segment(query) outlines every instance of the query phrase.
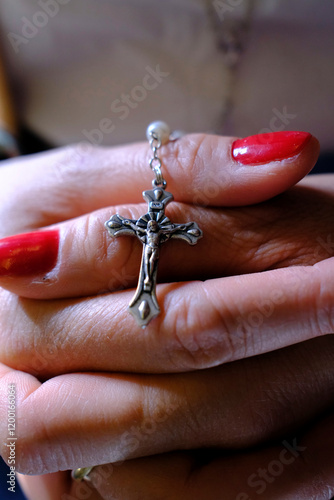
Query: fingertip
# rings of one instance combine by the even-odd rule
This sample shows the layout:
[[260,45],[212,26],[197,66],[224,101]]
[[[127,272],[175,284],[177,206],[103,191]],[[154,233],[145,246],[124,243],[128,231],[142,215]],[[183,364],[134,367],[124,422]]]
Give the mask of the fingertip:
[[37,231],[10,236],[0,240],[0,278],[18,278],[43,274],[51,270],[55,265],[58,257],[59,239],[59,233],[58,229],[50,229],[52,230]]
[[300,156],[302,162],[301,166],[304,167],[304,176],[308,174],[314,167],[319,157],[320,151],[320,143],[318,139],[314,136],[310,134],[310,139],[303,150],[301,151]]
[[[245,205],[263,202],[284,192],[305,177],[313,168],[319,155],[320,148],[319,141],[308,132],[294,132],[279,132],[258,135],[234,141],[231,146],[233,163],[232,167],[235,183],[237,187],[229,201],[231,205]],[[243,193],[243,201],[239,200]],[[248,152],[247,144],[251,145]],[[241,159],[244,153],[246,158]]]
[[[258,203],[262,202],[281,194],[296,184],[306,176],[313,168],[319,156],[320,146],[319,142],[315,137],[308,133],[301,133],[302,141],[300,145],[294,144],[295,153],[290,156],[265,163],[254,165],[243,165],[239,163],[239,166],[234,165],[236,182],[238,182],[240,176],[244,176],[247,189],[245,193],[243,205]],[[233,205],[235,200],[232,198]],[[242,180],[240,184],[242,187]]]
[[256,135],[242,139],[234,137],[224,137],[206,134],[193,134],[185,136],[169,146],[164,155],[164,163],[169,185],[177,200],[204,206],[239,206],[257,203],[264,201],[283,192],[301,180],[314,166],[318,157],[320,148],[318,140],[307,132],[287,131]]
[[281,131],[279,132],[273,132],[254,135],[234,141],[232,145],[232,155],[235,160],[244,165],[258,165],[286,159],[295,156],[303,150],[312,137],[309,132],[297,131]]

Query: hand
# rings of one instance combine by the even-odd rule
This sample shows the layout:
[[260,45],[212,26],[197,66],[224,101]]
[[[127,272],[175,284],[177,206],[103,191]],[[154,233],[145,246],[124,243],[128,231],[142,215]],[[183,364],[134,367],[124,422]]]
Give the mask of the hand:
[[[334,263],[330,229],[333,223],[333,193],[299,186],[270,201],[249,207],[225,209],[190,205],[191,193],[206,192],[206,178],[201,178],[204,164],[215,180],[215,191],[210,200],[214,205],[261,201],[294,183],[306,173],[314,163],[318,151],[316,142],[312,142],[294,159],[251,167],[240,166],[230,158],[231,139],[203,136],[189,136],[172,145],[167,159],[170,188],[182,202],[169,205],[169,218],[176,221],[196,220],[204,231],[204,238],[191,250],[182,242],[172,241],[161,248],[160,281],[178,281],[178,283],[158,285],[158,294],[164,311],[144,335],[140,335],[126,309],[134,291],[114,292],[136,286],[142,247],[134,238],[110,238],[103,224],[113,212],[126,213],[134,219],[146,212],[146,204],[128,205],[128,200],[138,201],[141,189],[150,182],[150,172],[145,163],[146,148],[137,145],[111,150],[95,150],[84,159],[69,156],[67,150],[37,156],[2,168],[3,207],[2,211],[3,229],[7,234],[53,224],[51,233],[37,233],[47,236],[39,248],[48,265],[58,259],[54,268],[41,273],[40,265],[45,263],[38,252],[30,275],[20,276],[14,259],[4,259],[1,285],[22,298],[3,292],[2,297],[8,312],[2,319],[2,347],[0,359],[11,367],[47,377],[78,370],[149,372],[171,372],[207,368],[221,363],[259,354],[333,331],[331,309],[333,294],[331,274]],[[143,181],[143,186],[129,184],[126,162],[137,167],[134,177]],[[51,359],[41,363],[30,352],[32,343],[36,352]],[[8,348],[9,332],[15,328],[15,340],[12,350]],[[125,205],[115,208],[100,208],[112,200]],[[57,355],[49,357],[50,337]],[[55,231],[60,233],[60,247],[55,247]],[[13,262],[15,275],[11,277],[8,262]],[[22,185],[23,172],[29,172],[29,179]],[[18,206],[26,207],[18,218]],[[188,178],[184,193],[180,186]],[[185,158],[181,170],[178,158]],[[192,172],[192,185],[187,170]],[[207,280],[181,282],[188,279]],[[25,267],[27,254],[23,252]]]
[[[53,421],[47,425],[48,438],[44,427],[29,426],[34,435],[30,442],[29,455],[38,454],[41,463],[51,463],[50,449],[57,452],[58,447],[68,454],[89,453],[92,462],[97,458],[109,457],[114,461],[127,456],[154,455],[150,457],[96,467],[90,475],[91,483],[70,482],[69,475],[61,472],[38,477],[19,476],[28,498],[44,500],[82,499],[153,500],[165,499],[203,500],[251,500],[261,494],[267,499],[329,500],[334,493],[334,458],[333,454],[334,414],[328,419],[318,419],[333,402],[333,356],[334,338],[327,336],[272,353],[192,374],[146,376],[82,374],[64,375],[42,385],[28,375],[24,377],[8,372],[4,379],[17,382],[17,391],[24,403],[20,406],[22,414],[32,414],[40,422],[47,422],[53,415]],[[171,449],[185,449],[156,456],[156,449]],[[258,448],[258,441],[268,442]],[[48,495],[40,496],[45,488]],[[45,401],[45,410],[39,403]]]
[[[36,299],[41,298],[49,298],[50,300],[42,306],[40,305],[39,301],[28,299],[26,300],[18,299],[10,293],[3,292],[3,301],[6,301],[7,307],[9,303],[11,309],[16,312],[16,318],[13,324],[13,315],[9,315],[7,319],[3,319],[3,330],[7,349],[2,351],[2,359],[9,365],[25,371],[29,371],[31,373],[38,373],[39,377],[50,377],[57,374],[77,370],[121,370],[154,371],[176,371],[192,369],[194,366],[203,368],[224,361],[224,356],[220,356],[224,353],[220,348],[219,353],[220,359],[212,359],[210,350],[206,353],[202,350],[198,349],[196,343],[194,345],[196,349],[192,351],[187,345],[183,346],[175,342],[181,340],[177,338],[172,338],[176,331],[167,328],[177,317],[172,307],[171,313],[173,316],[169,317],[164,314],[154,329],[151,329],[151,333],[148,340],[147,336],[139,336],[141,332],[134,332],[133,325],[129,328],[130,324],[122,310],[122,322],[118,318],[117,326],[117,330],[113,328],[113,321],[116,325],[114,316],[119,313],[119,307],[125,305],[128,299],[123,297],[129,293],[124,292],[120,294],[113,294],[114,303],[110,304],[110,297],[100,297],[93,299],[88,299],[84,300],[80,299],[70,300],[63,298],[63,300],[54,300],[51,298],[57,298],[69,296],[76,296],[99,292],[103,288],[99,288],[106,277],[106,261],[102,258],[103,252],[98,254],[95,252],[94,257],[92,252],[92,256],[86,251],[90,248],[83,245],[83,240],[80,239],[81,230],[90,226],[86,223],[90,220],[98,224],[103,220],[103,223],[109,216],[111,209],[109,209],[107,217],[105,217],[106,211],[102,211],[89,217],[84,216],[82,220],[72,221],[59,225],[62,228],[64,239],[62,250],[63,251],[62,255],[66,254],[66,250],[73,249],[73,253],[68,253],[67,265],[65,265],[65,260],[58,266],[57,271],[58,275],[49,273],[47,283],[43,282],[35,277],[22,279],[16,278],[15,279],[11,278],[2,283],[20,295]],[[262,264],[260,264],[261,260],[261,251],[259,255],[255,255],[255,251],[257,248],[259,242],[249,241],[245,236],[250,236],[245,232],[249,230],[249,219],[247,216],[247,210],[244,211],[244,221],[245,225],[242,231],[239,231],[243,224],[236,221],[236,216],[242,216],[242,209],[236,209],[236,211],[230,209],[226,211],[219,211],[216,209],[203,209],[191,207],[184,207],[175,206],[175,212],[179,211],[179,219],[183,216],[186,221],[188,218],[189,214],[191,214],[192,219],[196,220],[194,215],[192,213],[197,212],[202,219],[202,223],[207,221],[207,234],[209,246],[208,249],[201,248],[202,260],[203,262],[203,255],[206,257],[204,261],[205,266],[202,272],[207,274],[209,276],[218,276],[232,271],[229,270],[231,255],[234,259],[231,269],[235,268],[235,272],[239,272],[236,270],[240,268],[240,272],[247,272],[247,267],[249,271],[256,270],[266,269],[269,267],[278,267],[280,264],[277,258],[281,251],[279,245],[282,246],[285,259],[284,265],[289,265],[289,263],[296,261],[296,257],[297,249],[299,252],[297,257],[302,263],[304,258],[306,262],[310,260],[310,256],[308,253],[304,255],[300,253],[300,248],[301,244],[300,240],[301,234],[290,234],[287,239],[281,228],[282,234],[278,234],[278,238],[271,247],[271,240],[268,236],[268,230],[269,232],[269,236],[272,237],[272,232],[273,214],[274,216],[274,221],[277,217],[278,205],[275,209],[276,200],[273,205],[273,209],[269,218],[265,224],[258,218],[261,211],[261,207],[252,207],[255,211],[253,214],[255,215],[253,223],[253,234],[261,234],[262,252]],[[235,182],[235,187],[230,195],[229,203],[238,203],[237,199],[244,194],[248,198],[253,197],[252,201],[259,201],[277,192],[277,185],[272,183],[272,179],[267,173],[277,170],[281,173],[281,177],[277,183],[280,188],[285,187],[292,183],[304,174],[314,160],[315,153],[314,144],[309,144],[309,151],[305,151],[295,159],[295,163],[293,163],[293,168],[284,170],[288,165],[281,162],[278,164],[274,164],[258,167],[252,167],[252,171],[245,169],[245,167],[240,167],[230,160],[226,159],[227,169],[228,172],[230,167],[230,190]],[[72,184],[68,182],[66,184],[66,190],[64,194],[65,197],[62,202],[58,199],[58,209],[55,204],[53,208],[53,205],[51,193],[53,192],[59,197],[59,185],[59,179],[57,179],[53,191],[52,186],[49,187],[48,192],[48,206],[49,212],[42,214],[44,221],[43,223],[40,219],[41,199],[38,200],[34,199],[32,204],[28,205],[28,210],[26,214],[23,214],[22,218],[19,223],[15,219],[13,226],[21,224],[21,228],[17,227],[15,230],[20,230],[47,224],[51,222],[56,222],[56,220],[63,220],[72,217],[78,216],[78,204],[79,198],[76,198],[73,191],[75,179],[72,179]],[[220,287],[224,284],[228,286],[232,285],[233,288],[226,297],[227,301],[227,305],[224,313],[224,306],[221,312],[222,317],[226,316],[228,320],[228,309],[233,303],[237,303],[237,299],[246,305],[246,314],[248,306],[248,311],[254,312],[254,307],[250,310],[251,304],[250,298],[242,297],[243,284],[240,280],[240,278],[227,278],[229,279],[218,280]],[[38,353],[43,352],[41,349],[43,345],[44,354],[50,343],[50,336],[45,343],[45,339],[48,335],[48,326],[53,333],[55,341],[56,351],[61,347],[54,358],[51,352],[49,357],[46,352],[46,357],[42,354],[42,366],[36,368],[36,364],[32,362],[31,355],[27,357],[24,353],[24,345],[26,350],[26,348],[32,340],[36,343],[36,352]],[[109,248],[109,252],[113,251],[112,259],[109,260],[109,265],[110,267],[113,263],[115,267],[122,268],[119,265],[122,257],[119,251],[120,246],[124,249],[129,245],[129,241],[123,243],[119,242],[115,243],[108,240],[103,236],[99,236],[100,239],[93,239],[102,231],[100,226],[96,233],[92,230],[92,240],[98,249],[100,242]],[[244,246],[244,252],[239,257],[232,254],[235,253],[236,246],[233,246],[233,240],[232,243],[230,253],[227,252],[226,256],[221,256],[216,247],[219,245],[219,237],[224,239],[229,236],[230,240],[235,228],[236,230],[237,228],[241,236],[238,247],[241,247],[240,243],[243,240],[247,242],[249,246]],[[286,300],[290,301],[296,312],[305,316],[301,316],[307,318],[307,314],[310,304],[309,296],[304,297],[304,304],[301,305],[302,300],[296,304],[297,301],[291,301],[292,298],[296,296],[299,291],[299,286],[296,291],[295,289],[293,294],[287,295]],[[172,297],[172,302],[183,294],[182,286],[186,294],[191,291],[191,286],[187,285],[173,286],[166,285],[159,288],[163,291],[169,288],[170,290],[167,296],[167,300],[169,300],[169,295],[175,295]],[[215,309],[211,306],[207,311],[209,319],[208,327],[205,332],[206,325],[204,324],[203,340],[204,338],[204,332],[208,336],[205,338],[210,340],[211,335],[214,331],[215,323],[218,315],[215,313]],[[19,329],[19,325],[24,326],[25,339],[21,339],[17,336],[14,343],[11,348],[8,338],[8,327]],[[317,228],[317,234],[312,230],[310,236],[312,235],[311,244],[315,245],[317,237],[322,237],[328,234],[327,223],[322,226]],[[90,330],[89,322],[87,325],[88,315],[89,313],[91,318],[93,314],[99,312],[103,313],[99,318],[100,322],[98,326]],[[229,142],[220,139],[222,145],[218,152],[224,157],[229,158]],[[93,200],[88,197],[86,201],[88,206],[85,210],[84,206],[81,209],[83,214],[87,209],[99,208],[93,204],[103,203],[103,197],[98,200]],[[265,321],[262,330],[263,332],[270,331],[271,327],[276,325],[279,326],[280,320],[279,315],[275,313],[277,317],[273,319],[272,326]],[[212,145],[209,141],[212,139],[206,139],[207,151],[204,146],[202,149],[203,158],[197,159],[198,164],[197,167],[199,170],[202,166],[200,162],[205,160],[205,155]],[[278,297],[276,306],[279,308],[282,297],[285,298],[284,294],[286,289],[284,286],[284,279],[292,274],[284,273],[280,271],[279,277],[283,279],[283,283],[282,290],[283,296]],[[82,340],[80,343],[76,343],[76,348],[75,350],[71,342],[71,331],[74,339],[74,334],[79,331],[82,333]],[[263,350],[263,347],[258,345],[254,347],[253,353],[262,352],[276,347],[278,343],[276,338],[276,343],[273,345],[268,344]],[[189,325],[184,329],[178,330],[185,335],[184,339],[187,339],[186,334],[190,338],[194,332],[194,325]],[[216,235],[210,240],[210,236],[218,223],[219,223],[223,220],[228,227],[220,225],[221,233],[218,233],[218,240]],[[129,347],[134,345],[134,338],[140,348],[134,357],[129,352]],[[221,192],[211,199],[213,203],[217,204],[219,197],[223,196],[226,187],[224,185],[219,188]],[[194,261],[189,261],[186,268],[182,272],[194,274]],[[41,177],[40,167],[36,169],[36,181],[42,183],[46,180],[43,175]],[[299,340],[299,336],[288,339],[286,335],[281,345],[295,342]],[[75,230],[79,238],[77,242],[77,246],[73,248],[73,243],[76,240],[71,240],[70,236]],[[69,277],[71,277],[78,281],[79,275],[81,280],[79,284],[73,287],[70,287]],[[173,257],[173,251],[176,254],[180,254],[182,248],[174,246],[171,250],[171,261]],[[180,266],[175,265],[175,277],[182,277],[182,276]],[[8,203],[6,207],[8,216],[14,207],[9,198]],[[147,353],[147,344],[152,350],[152,355],[148,356],[146,361],[144,354],[145,348]],[[238,186],[237,181],[238,174],[240,177],[240,169],[244,175],[241,177],[245,183]],[[252,185],[258,188],[256,193],[248,194],[248,187]],[[114,282],[110,288],[115,290],[115,287],[120,285],[120,278],[113,279]],[[217,332],[216,336],[221,336],[221,328],[222,322],[216,324]],[[255,275],[254,278],[260,278],[260,281],[252,280],[253,277],[247,276],[247,280],[254,281],[254,285],[261,282],[260,274],[259,276]],[[233,338],[233,330],[229,331],[227,328],[225,331],[225,342],[229,335]],[[272,275],[272,282],[277,275],[273,270],[267,273],[269,280]],[[94,271],[90,273],[91,265],[94,261],[95,258],[98,264]],[[289,333],[293,333],[295,328],[298,331],[297,325],[298,321],[294,321],[296,322],[291,324],[291,330]],[[183,146],[187,152],[188,146],[187,141],[194,141],[194,139],[188,139],[183,140]],[[169,348],[172,348],[170,352],[174,353],[174,359],[171,361],[167,355]],[[318,252],[314,257],[314,261],[319,260],[325,257]],[[69,195],[76,200],[72,199],[72,206],[74,201],[77,201],[74,205],[74,209],[69,209],[70,201]],[[17,195],[15,200],[19,201],[19,198],[25,198],[26,194],[24,188],[20,197]],[[101,344],[101,339],[103,343],[103,337],[107,337],[109,334],[112,338],[104,344]],[[36,398],[38,393],[35,378],[34,380],[30,379],[33,383],[33,390],[36,389]],[[28,446],[28,442],[26,440],[26,450],[30,453],[34,454],[33,450]],[[261,297],[263,299],[268,297],[267,290],[263,290]],[[108,304],[114,309],[110,312],[106,312],[105,307]],[[74,384],[74,394],[81,385],[78,379],[79,384]],[[312,331],[307,333],[310,338],[315,335],[314,326]],[[106,334],[98,335],[98,331],[97,328],[102,332],[107,326]],[[117,154],[120,154],[120,150],[116,150],[115,155],[115,162],[117,168]],[[62,333],[67,340],[63,350]],[[78,261],[74,259],[76,250],[79,250],[82,249],[81,253],[77,252]],[[44,470],[52,470],[53,465],[48,464]],[[142,380],[140,375],[139,377],[139,387],[141,387],[145,378]],[[29,433],[27,429],[27,436],[20,441],[22,442],[24,447],[24,440],[29,438]],[[316,209],[320,210],[323,204],[316,203]],[[288,242],[291,246],[288,253],[286,251],[286,245]],[[212,297],[215,298],[217,294],[214,288],[211,289],[213,293]],[[55,210],[59,210],[59,208],[63,208],[63,214],[61,215]],[[245,337],[244,342],[251,342],[252,338]],[[199,304],[205,309],[205,303],[196,302],[195,305]],[[80,186],[76,184],[78,190],[78,194],[82,195],[82,188],[80,194]],[[58,377],[53,379],[56,384],[61,381]],[[134,265],[130,258],[129,263],[129,269]],[[50,381],[40,387],[45,387],[46,393],[48,389],[46,384],[50,383]],[[155,357],[159,357],[159,350],[162,349],[160,359],[154,359]],[[305,281],[308,280],[307,270],[305,270]],[[227,346],[225,345],[225,359],[228,352]],[[193,171],[196,172],[196,161],[193,165]],[[96,355],[98,352],[102,359],[96,359]],[[85,280],[82,280],[83,269],[85,272]],[[61,467],[66,466],[64,461],[63,466],[58,463],[56,467]],[[128,278],[127,286],[132,284],[130,279]],[[230,355],[228,359],[233,357],[234,353],[230,351]],[[86,175],[91,176],[91,171],[86,171]],[[252,354],[251,350],[246,351],[246,355]],[[247,263],[245,264],[243,260],[247,255]],[[85,334],[85,326],[90,331]],[[100,155],[107,154],[103,151],[100,151]],[[268,250],[269,256],[264,254],[266,250]],[[289,212],[286,216],[289,219],[291,219]],[[64,293],[64,285],[68,285],[67,287]],[[312,218],[308,222],[313,222],[315,220]],[[290,310],[289,314],[292,318],[292,311]],[[50,459],[50,448],[49,447],[48,454]],[[133,417],[133,413],[130,412],[129,416]],[[292,162],[290,161],[289,167],[292,167]],[[182,316],[179,316],[178,320],[182,320]],[[23,347],[19,346],[23,340]],[[103,353],[110,349],[110,353]],[[289,310],[286,303],[286,312]],[[93,308],[88,310],[87,305]],[[24,465],[22,462],[22,470],[24,470]],[[267,207],[263,206],[266,208],[271,207],[270,203]],[[128,206],[121,209],[127,210]],[[214,217],[213,222],[216,224],[212,224],[212,217]],[[196,191],[196,185],[192,187]],[[326,207],[324,211],[320,213],[326,213]],[[43,391],[39,391],[39,395],[41,395]],[[56,426],[57,416],[54,422]],[[80,465],[88,465],[86,462]],[[211,254],[207,253],[210,248]],[[136,257],[140,258],[138,252]],[[196,173],[193,178],[196,180]],[[12,175],[17,175],[15,171]],[[270,248],[275,248],[275,253],[274,251]],[[106,284],[104,283],[104,289],[106,288]],[[161,334],[161,339],[157,336]],[[243,357],[244,353],[238,357]],[[24,457],[23,452],[20,457]],[[38,464],[34,464],[33,467],[34,468]],[[172,185],[171,181],[171,190],[173,190]],[[266,235],[267,237],[269,241],[266,241]],[[200,254],[197,254],[197,260]],[[283,309],[281,309],[281,313],[285,310]],[[277,291],[281,290],[280,286]],[[72,467],[74,465],[69,465],[67,466]],[[192,145],[196,145],[195,141]],[[67,171],[65,175],[69,175]],[[39,189],[36,185],[35,189]],[[185,193],[185,197],[187,197],[187,193]],[[131,209],[135,212],[135,208]],[[305,227],[307,227],[307,223],[306,221]],[[98,267],[100,263],[102,267]],[[195,296],[193,300],[197,300]],[[109,298],[109,302],[105,300]],[[304,331],[302,335],[306,335]],[[162,337],[164,333],[166,337]],[[63,376],[67,378],[71,376]],[[180,400],[184,400],[183,396]],[[94,463],[98,463],[97,459]],[[29,467],[28,462],[25,463]],[[37,467],[33,470],[37,471]],[[224,143],[227,147],[224,148]],[[33,198],[34,198],[33,193],[31,193]],[[262,207],[263,214],[265,213]],[[214,257],[214,262],[211,261]],[[134,278],[131,279],[134,283]],[[318,305],[321,309],[321,304]],[[234,329],[237,327],[234,324]],[[273,337],[270,342],[273,342]],[[129,419],[132,423],[132,418]],[[109,456],[110,460],[113,457]],[[185,297],[188,299],[189,295]],[[131,328],[133,333],[131,335]],[[75,466],[79,465],[77,462]],[[186,208],[187,212],[183,209]],[[115,192],[115,198],[117,195]],[[226,198],[228,196],[226,192]],[[35,222],[33,220],[35,216]],[[218,331],[218,325],[220,330]],[[255,334],[253,331],[253,337]],[[189,190],[189,185],[187,187]],[[86,256],[82,254],[87,254]],[[78,269],[77,274],[76,269]]]

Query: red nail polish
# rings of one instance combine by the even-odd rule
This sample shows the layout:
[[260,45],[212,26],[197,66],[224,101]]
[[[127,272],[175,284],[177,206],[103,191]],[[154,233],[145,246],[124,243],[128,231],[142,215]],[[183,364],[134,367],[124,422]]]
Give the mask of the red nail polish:
[[0,240],[0,277],[20,277],[45,273],[51,270],[56,264],[58,255],[59,239],[59,230],[49,230],[47,231],[39,231],[12,236]]
[[293,156],[299,153],[310,139],[312,134],[305,132],[288,131],[284,132],[280,132],[266,133],[252,136],[237,140],[232,144],[232,155],[235,160],[245,165],[256,165],[285,159]]

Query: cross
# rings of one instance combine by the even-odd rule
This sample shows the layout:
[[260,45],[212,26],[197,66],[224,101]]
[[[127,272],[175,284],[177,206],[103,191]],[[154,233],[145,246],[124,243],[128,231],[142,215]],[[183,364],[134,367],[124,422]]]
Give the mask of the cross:
[[135,235],[144,245],[143,249],[140,272],[137,289],[134,296],[129,305],[129,311],[143,328],[155,317],[161,312],[156,297],[156,280],[159,256],[159,246],[171,238],[178,239],[182,239],[193,245],[197,243],[198,239],[202,237],[202,232],[194,221],[183,224],[176,224],[172,223],[165,214],[165,208],[168,203],[173,200],[173,195],[165,191],[163,187],[155,187],[151,190],[143,191],[143,198],[148,204],[148,212],[137,220],[127,219],[118,214],[112,216],[105,224],[108,231],[111,236],[116,237],[122,235]]

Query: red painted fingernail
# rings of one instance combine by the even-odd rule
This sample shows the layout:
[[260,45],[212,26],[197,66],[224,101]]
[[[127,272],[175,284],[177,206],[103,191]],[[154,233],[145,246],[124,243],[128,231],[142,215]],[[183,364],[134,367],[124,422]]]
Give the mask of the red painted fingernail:
[[49,230],[47,231],[39,231],[12,236],[0,240],[0,277],[17,277],[33,275],[45,273],[51,270],[56,264],[58,255],[59,239],[59,230]]
[[232,145],[232,155],[235,160],[245,165],[256,165],[284,159],[294,156],[299,153],[310,139],[312,134],[306,132],[287,131],[281,132],[266,133],[252,136],[237,140]]

